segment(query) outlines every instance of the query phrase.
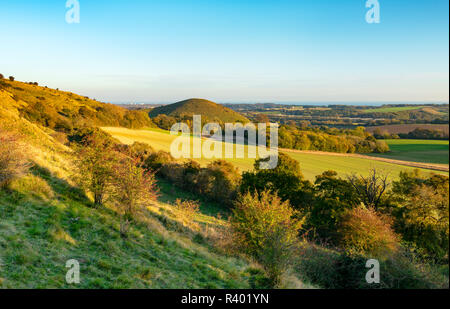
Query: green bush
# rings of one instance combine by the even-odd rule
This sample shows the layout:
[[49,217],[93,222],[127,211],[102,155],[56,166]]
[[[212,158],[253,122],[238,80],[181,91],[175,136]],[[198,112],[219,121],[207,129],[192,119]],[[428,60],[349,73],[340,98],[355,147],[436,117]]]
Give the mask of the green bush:
[[278,195],[272,195],[269,191],[265,191],[260,194],[253,195],[248,193],[239,197],[233,210],[233,215],[230,220],[233,237],[236,244],[239,250],[256,259],[263,267],[270,279],[271,285],[273,287],[279,286],[282,275],[291,264],[294,255],[294,251],[298,244],[298,232],[303,222],[293,217],[297,214],[290,206],[289,202],[282,202]]

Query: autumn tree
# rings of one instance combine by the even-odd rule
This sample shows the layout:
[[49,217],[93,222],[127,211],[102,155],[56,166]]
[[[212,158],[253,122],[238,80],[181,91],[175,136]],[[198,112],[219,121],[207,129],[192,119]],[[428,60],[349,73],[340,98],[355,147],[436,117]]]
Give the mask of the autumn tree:
[[131,223],[137,216],[141,214],[145,207],[151,205],[155,200],[157,196],[156,181],[154,173],[146,170],[140,166],[139,160],[128,157],[123,157],[119,162],[115,164],[114,169],[113,188],[111,196],[121,217],[120,232],[123,237],[126,237]]
[[360,254],[367,255],[374,258],[386,258],[397,252],[399,248],[399,239],[392,227],[392,220],[385,215],[378,213],[372,208],[368,208],[361,206],[355,208],[346,210],[342,217],[338,230],[340,245],[343,248],[349,253],[354,254]]
[[283,202],[276,194],[272,194],[268,191],[264,191],[259,194],[246,193],[238,198],[230,222],[232,233],[239,250],[254,258],[263,266],[271,282],[273,287],[279,286],[282,275],[289,266],[292,260],[295,248],[298,243],[298,232],[303,222],[295,217],[296,213],[287,201]]
[[117,159],[118,153],[114,151],[112,143],[107,139],[103,138],[100,134],[93,133],[83,137],[76,151],[76,163],[78,170],[78,180],[84,189],[92,193],[94,198],[94,205],[97,207],[103,204],[106,195],[110,187],[113,175],[113,170]]

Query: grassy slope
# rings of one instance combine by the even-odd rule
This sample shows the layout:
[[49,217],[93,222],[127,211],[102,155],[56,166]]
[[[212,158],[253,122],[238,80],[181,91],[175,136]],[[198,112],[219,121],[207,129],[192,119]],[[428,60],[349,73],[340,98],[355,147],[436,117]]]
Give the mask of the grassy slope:
[[449,164],[449,141],[441,140],[408,140],[394,139],[392,140],[386,140],[391,150],[391,152],[383,154],[370,154],[375,156],[408,161],[443,164]]
[[[287,153],[299,162],[303,173],[308,179],[313,180],[315,176],[320,174],[324,171],[329,170],[335,170],[342,176],[352,173],[368,174],[370,168],[376,168],[388,172],[393,178],[397,177],[400,171],[405,170],[411,170],[415,168],[395,164],[360,158],[338,156],[326,155],[318,155],[311,153]],[[157,150],[169,151],[171,142],[177,137],[168,135],[168,133],[160,130],[132,130],[121,128],[102,128],[124,143],[130,144],[136,141],[147,143]],[[253,168],[254,159],[229,159],[242,171],[249,170]],[[203,165],[213,160],[204,159],[199,160]],[[426,172],[429,170],[423,170]]]
[[[221,256],[205,242],[197,243],[193,241],[198,232],[182,222],[170,203],[177,197],[185,198],[179,191],[169,188],[164,189],[159,200],[133,228],[127,241],[121,238],[119,232],[119,218],[112,209],[89,209],[90,201],[71,181],[72,175],[71,153],[69,149],[55,141],[46,130],[18,117],[14,108],[4,103],[0,107],[0,126],[13,127],[25,135],[35,166],[27,176],[13,182],[8,190],[0,191],[0,288],[176,288],[248,288],[246,269],[249,265],[243,260]],[[210,232],[220,228],[222,221],[211,216],[216,211],[214,207],[203,204],[202,211],[195,219],[199,227],[199,233]],[[69,286],[65,283],[66,261],[73,258],[81,262],[81,285]],[[15,104],[4,95],[1,102]]]
[[235,122],[240,121],[245,123],[250,121],[248,119],[236,112],[230,109],[223,106],[207,100],[201,99],[190,99],[168,105],[155,108],[150,111],[151,118],[160,114],[165,114],[169,116],[178,116],[187,115],[191,117],[194,115],[200,115],[208,117],[208,119],[212,120],[216,118],[226,122],[234,123]]

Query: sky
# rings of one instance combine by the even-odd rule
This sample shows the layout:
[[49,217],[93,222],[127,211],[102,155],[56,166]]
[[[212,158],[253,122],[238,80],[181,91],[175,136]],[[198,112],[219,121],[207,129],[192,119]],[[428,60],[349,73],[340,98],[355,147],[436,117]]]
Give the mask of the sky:
[[334,102],[339,103],[384,102],[390,103],[403,102],[449,102],[449,2],[445,0],[380,0],[380,23],[366,23],[366,0],[257,0],[108,0],[80,0],[80,23],[66,23],[66,0],[0,0],[0,73],[6,76],[12,75],[19,81],[37,81],[41,85],[75,92],[105,102],[137,102],[170,103],[189,98],[203,98],[223,103],[242,102]]

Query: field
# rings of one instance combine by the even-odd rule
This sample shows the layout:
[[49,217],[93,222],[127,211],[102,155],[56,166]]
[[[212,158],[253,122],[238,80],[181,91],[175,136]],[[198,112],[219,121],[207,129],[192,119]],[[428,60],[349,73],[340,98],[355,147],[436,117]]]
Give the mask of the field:
[[383,113],[396,112],[414,110],[418,110],[423,108],[425,106],[404,106],[400,107],[383,107],[379,108],[369,109],[364,110],[365,113],[378,113],[376,112]]
[[[405,166],[386,162],[376,161],[369,158],[362,158],[350,156],[329,154],[317,154],[309,152],[305,153],[297,152],[289,152],[288,154],[299,162],[303,173],[307,179],[314,180],[315,176],[327,170],[335,170],[343,177],[348,174],[355,173],[367,175],[371,168],[375,168],[387,172],[394,180],[398,175],[401,170],[413,170],[413,167]],[[177,137],[169,135],[166,131],[158,130],[132,130],[121,128],[110,128],[102,128],[108,132],[123,143],[130,144],[136,141],[146,143],[150,145],[156,150],[160,150],[169,151],[171,142]],[[228,159],[242,171],[251,170],[253,167],[254,160],[246,158],[244,159]],[[202,158],[199,162],[204,165],[213,160]],[[421,169],[427,173],[431,170]],[[438,173],[449,174],[444,172],[435,172]]]
[[412,140],[394,139],[392,140],[386,140],[391,150],[391,153],[379,154],[373,154],[375,156],[399,160],[441,164],[449,164],[449,140]]
[[388,125],[382,126],[366,127],[366,131],[373,133],[375,129],[379,128],[382,132],[386,132],[392,134],[407,133],[411,132],[417,128],[433,130],[440,130],[447,134],[448,136],[449,132],[449,125],[447,124],[401,124],[399,125]]

